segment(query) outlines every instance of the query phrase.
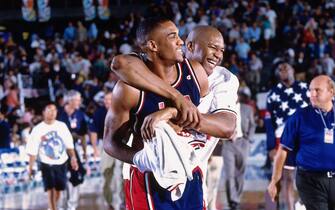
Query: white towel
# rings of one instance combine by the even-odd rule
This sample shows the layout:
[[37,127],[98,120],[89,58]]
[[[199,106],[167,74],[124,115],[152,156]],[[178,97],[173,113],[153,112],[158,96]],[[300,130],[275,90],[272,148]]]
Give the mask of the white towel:
[[193,177],[192,172],[194,168],[198,165],[198,160],[195,154],[193,147],[190,145],[188,143],[190,137],[184,137],[177,135],[175,131],[165,122],[160,122],[155,129],[156,137],[149,141],[144,143],[146,152],[151,158],[156,159],[157,166],[151,168],[155,178],[159,185],[163,188],[171,191],[171,197],[174,201],[178,199],[182,196],[185,186],[187,179],[192,181]]

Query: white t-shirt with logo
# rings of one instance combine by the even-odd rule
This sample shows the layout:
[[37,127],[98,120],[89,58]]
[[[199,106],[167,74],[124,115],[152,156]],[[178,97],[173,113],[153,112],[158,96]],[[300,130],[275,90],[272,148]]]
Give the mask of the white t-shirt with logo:
[[38,155],[39,160],[43,163],[53,165],[58,165],[62,164],[66,162],[68,158],[66,149],[73,149],[74,145],[72,136],[65,123],[56,120],[53,124],[47,124],[44,122],[37,124],[32,130],[27,142],[26,149],[27,154],[36,156]]

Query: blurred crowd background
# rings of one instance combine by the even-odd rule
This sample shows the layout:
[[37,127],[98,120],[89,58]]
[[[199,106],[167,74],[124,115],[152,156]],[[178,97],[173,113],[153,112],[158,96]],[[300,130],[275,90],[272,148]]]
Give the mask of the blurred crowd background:
[[[108,68],[114,55],[121,53],[128,53],[135,50],[135,28],[145,16],[165,15],[175,22],[180,31],[180,35],[183,39],[196,25],[214,25],[224,34],[225,46],[224,59],[222,65],[238,76],[242,91],[250,97],[250,103],[254,108],[259,132],[263,132],[262,113],[266,103],[264,95],[277,81],[276,68],[279,62],[285,60],[294,67],[297,80],[309,82],[315,75],[324,73],[333,77],[335,50],[334,34],[335,8],[335,0],[309,1],[296,0],[248,1],[219,0],[215,1],[198,0],[184,1],[162,0],[151,1],[131,0],[127,1],[104,1],[110,9],[105,18],[89,17],[82,7],[79,12],[74,9],[92,1],[50,1],[51,17],[46,22],[22,20],[22,16],[13,18],[2,15],[0,38],[0,83],[1,119],[6,118],[10,127],[1,127],[0,147],[14,147],[25,144],[27,132],[39,119],[42,101],[50,99],[56,101],[59,106],[63,105],[63,96],[70,88],[79,91],[83,98],[82,109],[86,112],[88,122],[98,104],[102,102],[104,92],[113,89],[117,78]],[[24,1],[15,1],[0,9],[3,14],[17,7],[18,12]],[[62,6],[68,12],[73,7],[73,17],[69,14],[60,15]]]
[[34,125],[41,121],[41,109],[45,101],[52,100],[60,107],[64,106],[63,96],[70,90],[80,91],[82,98],[81,109],[85,112],[88,125],[95,110],[102,105],[105,93],[112,90],[118,78],[109,68],[113,56],[122,53],[126,54],[135,50],[135,31],[138,24],[145,17],[159,15],[168,17],[175,22],[179,29],[180,36],[184,39],[196,25],[211,25],[216,27],[222,32],[225,42],[225,51],[222,65],[236,75],[240,82],[240,89],[248,98],[248,104],[253,107],[258,133],[265,133],[264,118],[266,114],[266,105],[267,93],[278,81],[278,64],[284,61],[292,65],[295,71],[295,76],[298,81],[309,82],[315,75],[324,74],[334,77],[335,59],[335,0],[306,1],[302,0],[191,0],[187,1],[181,0],[127,0],[123,1],[103,0],[96,1],[90,0],[60,0],[54,1],[42,0],[35,1],[44,3],[46,14],[39,11],[41,5],[34,4],[34,0],[16,0],[0,6],[0,153],[8,149],[19,148],[26,144],[28,134]]

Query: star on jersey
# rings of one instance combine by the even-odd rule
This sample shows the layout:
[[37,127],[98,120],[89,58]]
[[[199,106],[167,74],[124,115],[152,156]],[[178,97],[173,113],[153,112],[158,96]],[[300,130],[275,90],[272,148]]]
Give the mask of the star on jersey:
[[274,91],[270,97],[272,100],[276,100],[277,96],[277,95]]
[[302,100],[302,95],[300,94],[295,93],[293,98],[296,102],[300,102],[298,101]]
[[283,102],[281,104],[281,109],[284,111],[289,108],[288,103],[287,101]]
[[277,118],[276,121],[277,126],[279,126],[283,124],[283,118]]
[[293,88],[289,88],[284,91],[284,92],[288,95],[295,93],[293,92]]
[[300,106],[303,108],[307,107],[308,105],[306,102],[302,102],[304,103]]
[[296,110],[297,109],[290,109],[288,113],[288,116],[290,116],[294,114]]
[[307,83],[305,83],[301,82],[299,85],[301,89],[307,89]]
[[308,84],[296,81],[289,87],[284,86],[282,83],[277,84],[270,92],[267,99],[267,108],[271,115],[272,121],[275,125],[275,129],[284,124],[288,117],[292,115],[297,109],[302,108],[308,106],[309,101],[307,85]]

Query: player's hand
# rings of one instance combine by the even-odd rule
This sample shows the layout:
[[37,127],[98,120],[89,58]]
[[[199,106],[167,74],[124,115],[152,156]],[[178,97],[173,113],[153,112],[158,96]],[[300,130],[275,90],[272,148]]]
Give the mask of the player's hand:
[[29,180],[32,180],[35,174],[34,170],[32,168],[28,168],[28,176]]
[[277,194],[277,188],[276,183],[275,183],[272,181],[271,181],[267,188],[269,194],[272,201],[272,202],[276,202],[275,201]]
[[170,121],[166,122],[173,128],[176,133],[181,132],[184,128],[179,126],[175,124]]
[[201,118],[201,115],[197,108],[191,101],[186,99],[181,95],[177,97],[173,100],[173,101],[178,111],[179,111],[178,116],[177,124],[181,126],[182,127],[188,127],[193,128],[197,130],[199,129],[200,122]]
[[79,167],[78,162],[76,157],[71,157],[71,159],[70,163],[73,170],[77,171]]
[[141,127],[141,135],[144,140],[148,140],[153,138],[155,135],[155,134],[154,130],[158,122],[163,121],[168,121],[171,119],[176,117],[177,115],[177,110],[174,108],[170,108],[170,107],[153,113],[149,115],[145,118]]

